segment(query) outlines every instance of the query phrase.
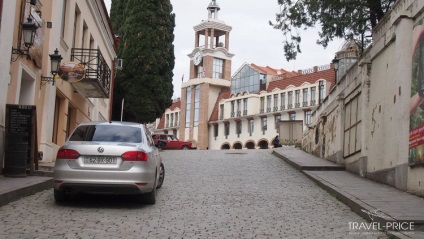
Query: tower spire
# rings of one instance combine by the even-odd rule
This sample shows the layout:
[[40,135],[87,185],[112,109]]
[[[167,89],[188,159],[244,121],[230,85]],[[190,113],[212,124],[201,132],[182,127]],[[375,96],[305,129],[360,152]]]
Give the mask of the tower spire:
[[218,12],[220,9],[219,5],[216,2],[216,0],[212,0],[212,1],[209,5],[207,9],[208,11],[208,19],[218,19]]

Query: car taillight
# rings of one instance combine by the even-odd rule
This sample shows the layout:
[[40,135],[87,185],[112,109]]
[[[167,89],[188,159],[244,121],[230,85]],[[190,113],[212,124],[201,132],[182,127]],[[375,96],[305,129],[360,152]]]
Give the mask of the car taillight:
[[81,156],[80,155],[76,150],[68,149],[60,149],[57,154],[57,159],[77,159]]
[[140,151],[130,151],[121,155],[123,161],[146,161],[148,160],[148,156],[146,152]]

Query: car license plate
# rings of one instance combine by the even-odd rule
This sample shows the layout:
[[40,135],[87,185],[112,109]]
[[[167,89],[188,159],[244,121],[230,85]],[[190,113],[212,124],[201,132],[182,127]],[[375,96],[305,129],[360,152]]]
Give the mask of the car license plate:
[[90,157],[85,157],[84,162],[84,163],[89,164],[115,164],[117,161],[116,157],[112,157],[96,156],[88,156]]

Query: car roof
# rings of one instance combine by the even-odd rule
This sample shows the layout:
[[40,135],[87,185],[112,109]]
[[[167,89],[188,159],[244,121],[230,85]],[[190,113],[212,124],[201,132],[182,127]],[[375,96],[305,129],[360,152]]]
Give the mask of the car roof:
[[85,125],[110,125],[127,126],[140,127],[142,124],[134,122],[130,122],[112,121],[89,121],[87,122],[83,122],[78,126]]

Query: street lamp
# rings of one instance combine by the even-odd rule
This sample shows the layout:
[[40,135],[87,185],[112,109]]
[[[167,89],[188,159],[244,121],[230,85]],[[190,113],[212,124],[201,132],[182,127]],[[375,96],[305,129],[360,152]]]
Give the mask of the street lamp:
[[332,61],[334,68],[334,69],[336,76],[336,83],[338,78],[339,62],[340,60],[336,57],[338,56],[336,54],[334,58]]
[[[45,77],[41,76],[41,80],[40,89],[42,84],[43,85],[52,82],[52,84],[53,86],[55,81],[54,80],[56,74],[57,76],[61,60],[63,59],[61,55],[59,53],[58,55],[58,50],[56,47],[56,51],[55,49],[54,54],[49,54],[51,63],[51,73],[53,77]],[[44,81],[44,84],[43,83]]]
[[27,20],[29,21],[25,23],[21,23],[22,28],[22,32],[24,44],[27,49],[26,50],[22,50],[19,48],[12,48],[12,55],[17,53],[18,57],[24,55],[29,56],[29,49],[34,43],[35,35],[38,28],[38,27],[33,21],[32,23],[32,18],[28,17]]

